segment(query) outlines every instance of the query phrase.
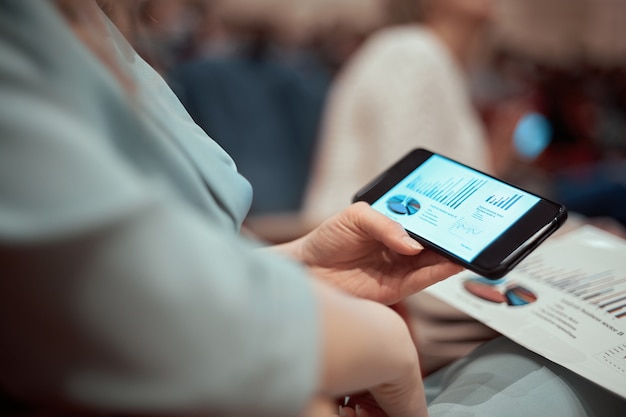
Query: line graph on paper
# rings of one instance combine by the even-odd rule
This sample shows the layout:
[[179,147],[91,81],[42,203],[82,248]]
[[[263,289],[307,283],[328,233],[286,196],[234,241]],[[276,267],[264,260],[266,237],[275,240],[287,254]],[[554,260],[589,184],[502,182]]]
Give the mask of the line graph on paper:
[[622,374],[626,375],[626,344],[622,344],[615,347],[604,352],[599,353],[593,356],[604,363],[610,366]]

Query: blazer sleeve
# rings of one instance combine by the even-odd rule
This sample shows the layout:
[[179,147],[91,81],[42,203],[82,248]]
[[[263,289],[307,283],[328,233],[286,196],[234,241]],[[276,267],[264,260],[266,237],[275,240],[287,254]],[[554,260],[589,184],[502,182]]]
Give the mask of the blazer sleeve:
[[[168,178],[150,146],[158,142],[131,111],[133,106],[102,70],[70,43],[70,33],[48,3],[35,0],[4,0],[0,5],[0,329],[0,391],[24,408],[39,411],[79,411],[83,415],[107,413],[185,415],[295,415],[312,395],[317,377],[319,338],[317,311],[307,275],[300,265],[258,250],[255,244],[238,237],[232,225],[222,226],[219,218],[206,216],[184,198]],[[136,145],[131,155],[124,151],[126,140]]]

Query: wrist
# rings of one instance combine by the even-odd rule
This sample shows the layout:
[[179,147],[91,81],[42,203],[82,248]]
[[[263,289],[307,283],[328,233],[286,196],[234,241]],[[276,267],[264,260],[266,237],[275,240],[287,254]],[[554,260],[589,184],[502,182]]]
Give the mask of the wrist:
[[325,338],[323,353],[325,365],[321,380],[321,388],[323,393],[333,396],[369,389],[386,384],[393,384],[399,380],[410,382],[412,375],[416,370],[419,378],[419,364],[416,349],[406,323],[398,314],[382,304],[352,297],[330,289],[316,280],[314,286],[322,293],[320,299],[323,330]]
[[407,366],[397,379],[370,389],[370,392],[378,404],[389,416],[404,417],[422,417],[428,415],[427,407],[422,378],[420,368],[417,360],[414,366]]

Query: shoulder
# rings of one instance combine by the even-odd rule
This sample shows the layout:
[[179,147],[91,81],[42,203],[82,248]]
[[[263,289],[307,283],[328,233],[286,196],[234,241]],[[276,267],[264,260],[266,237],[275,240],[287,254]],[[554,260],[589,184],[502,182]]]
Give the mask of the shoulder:
[[444,47],[432,32],[428,29],[418,25],[404,25],[382,29],[371,36],[364,44],[362,50],[363,53],[373,53],[382,54],[388,56],[401,56],[407,54],[411,56],[416,56],[426,54],[434,54],[438,55]]
[[418,25],[404,25],[383,29],[370,36],[359,50],[354,55],[349,67],[365,67],[370,72],[379,74],[384,73],[394,74],[400,78],[404,74],[412,77],[417,73],[427,72],[431,74],[449,66],[448,50],[430,30]]
[[409,49],[414,50],[414,48],[432,49],[438,46],[435,40],[435,35],[428,29],[420,25],[412,24],[410,25],[404,25],[394,26],[382,29],[372,35],[367,41],[365,45],[371,48],[390,50],[404,50]]

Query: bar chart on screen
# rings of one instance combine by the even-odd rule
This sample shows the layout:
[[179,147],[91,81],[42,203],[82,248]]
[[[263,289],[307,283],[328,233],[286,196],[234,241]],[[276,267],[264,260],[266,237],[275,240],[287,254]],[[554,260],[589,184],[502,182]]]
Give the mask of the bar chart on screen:
[[503,210],[507,210],[510,208],[522,198],[522,194],[516,194],[509,196],[500,196],[492,195],[484,201],[493,206],[497,207]]
[[424,178],[423,176],[419,175],[408,184],[407,188],[433,200],[454,209],[459,207],[469,198],[487,183],[487,180],[469,176],[450,177],[444,180]]

